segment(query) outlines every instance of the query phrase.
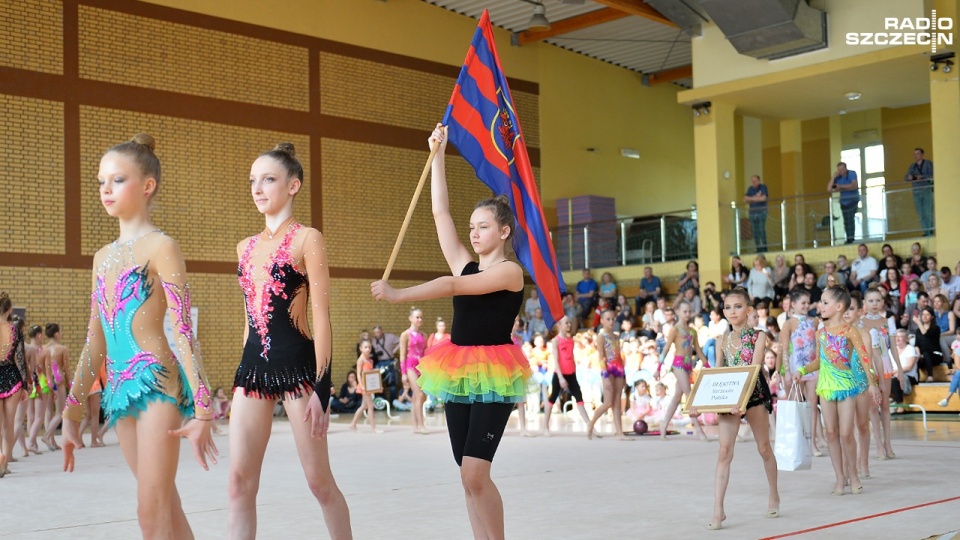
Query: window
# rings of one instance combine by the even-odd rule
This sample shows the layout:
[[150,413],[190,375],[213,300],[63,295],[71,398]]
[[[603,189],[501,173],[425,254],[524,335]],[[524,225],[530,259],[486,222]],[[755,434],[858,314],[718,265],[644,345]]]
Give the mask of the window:
[[[858,238],[867,239],[883,239],[886,234],[887,211],[884,190],[885,186],[884,165],[884,150],[882,144],[871,144],[844,149],[841,153],[841,160],[847,164],[848,170],[856,172],[859,182],[861,197],[856,223],[856,234]],[[840,223],[840,229],[837,233],[838,238],[843,238],[842,223]]]

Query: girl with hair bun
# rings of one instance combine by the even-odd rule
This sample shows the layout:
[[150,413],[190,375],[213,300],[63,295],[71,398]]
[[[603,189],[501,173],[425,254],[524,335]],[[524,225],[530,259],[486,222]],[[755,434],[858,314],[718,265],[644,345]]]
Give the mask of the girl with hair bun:
[[[492,462],[513,408],[525,399],[527,385],[532,376],[529,364],[520,347],[512,343],[511,332],[523,301],[524,278],[521,266],[506,258],[506,245],[514,230],[515,220],[507,198],[502,196],[484,200],[476,205],[469,222],[472,253],[460,242],[450,211],[445,169],[446,128],[438,124],[430,139],[430,146],[439,145],[432,166],[432,207],[440,246],[452,275],[404,289],[395,289],[382,280],[372,283],[371,291],[375,299],[405,303],[453,296],[454,315],[450,341],[444,341],[429,349],[419,363],[419,384],[424,392],[445,402],[445,413],[453,455],[460,469],[470,523],[475,538],[504,538],[503,500],[490,476]],[[473,253],[479,254],[479,262],[474,260]]]
[[[212,401],[194,339],[190,315],[190,295],[183,256],[176,241],[157,228],[150,219],[150,204],[160,186],[161,172],[153,137],[142,133],[111,148],[101,158],[97,175],[100,200],[108,215],[118,220],[119,239],[98,250],[93,259],[91,307],[85,345],[81,351],[63,417],[64,471],[74,471],[74,450],[82,446],[78,428],[88,398],[104,363],[107,383],[102,388],[101,401],[110,425],[115,426],[121,448],[137,483],[138,520],[144,538],[193,538],[175,483],[181,436],[189,439],[199,464],[206,470],[208,460],[216,463],[217,450],[211,437]],[[163,330],[164,314],[169,314],[174,324],[176,354],[171,350]]]
[[[274,405],[281,399],[289,420],[298,453],[310,490],[321,506],[328,533],[334,539],[352,538],[349,512],[345,498],[337,486],[330,467],[326,434],[329,427],[332,348],[332,330],[329,311],[330,278],[324,239],[319,230],[301,225],[292,214],[294,201],[304,182],[303,168],[291,143],[282,143],[258,157],[252,164],[249,179],[253,203],[265,219],[265,229],[237,244],[239,283],[244,296],[247,325],[244,330],[244,348],[234,381],[234,396],[229,424],[230,453],[228,537],[232,539],[255,539],[257,530],[256,499],[266,447],[270,436]],[[309,325],[308,308],[314,324]]]
[[[870,355],[865,346],[860,331],[844,320],[844,314],[851,305],[851,296],[845,287],[835,286],[824,291],[820,301],[820,312],[825,325],[817,331],[818,357],[811,362],[793,372],[794,383],[799,383],[802,377],[808,373],[820,371],[816,388],[820,401],[835,478],[834,495],[843,495],[848,480],[853,494],[860,494],[863,488],[857,470],[857,447],[854,432],[854,426],[857,410],[856,397],[866,390],[878,406],[881,398],[877,377]],[[869,445],[869,435],[865,442]]]
[[67,349],[61,342],[61,333],[60,326],[55,323],[49,323],[45,326],[44,333],[49,340],[43,348],[41,356],[41,364],[45,378],[53,395],[52,403],[47,406],[52,409],[52,414],[46,422],[45,431],[41,439],[47,446],[50,451],[59,450],[60,448],[55,439],[55,431],[61,423],[66,397],[66,374],[69,368],[69,353]]
[[[20,444],[23,451],[22,457],[28,457],[29,453],[41,454],[36,445],[36,438],[37,432],[33,432],[31,445],[27,445],[27,439],[33,424],[35,413],[35,403],[40,403],[33,399],[27,399],[19,402],[15,419],[15,440]],[[43,332],[39,325],[34,325],[29,328],[25,345],[25,359],[27,379],[25,382],[29,389],[28,393],[31,398],[35,395],[37,360],[41,349],[40,337]],[[26,429],[23,423],[26,419]]]
[[414,306],[409,313],[410,327],[401,333],[399,339],[400,345],[399,349],[401,374],[406,377],[414,393],[411,412],[412,416],[414,433],[425,434],[429,433],[425,426],[423,414],[424,394],[418,383],[420,372],[418,368],[419,363],[424,354],[426,347],[426,340],[420,329],[423,320],[422,311]]
[[15,443],[14,428],[14,421],[19,402],[26,399],[29,380],[26,363],[24,338],[20,327],[12,319],[12,302],[6,292],[1,292],[0,297],[0,427],[2,427],[2,439],[0,461],[0,479],[9,472],[8,465],[12,455]]

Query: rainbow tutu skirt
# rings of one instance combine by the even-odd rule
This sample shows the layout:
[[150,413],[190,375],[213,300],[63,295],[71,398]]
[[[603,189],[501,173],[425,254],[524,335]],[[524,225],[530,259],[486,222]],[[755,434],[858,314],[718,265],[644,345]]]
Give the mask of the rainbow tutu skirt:
[[458,346],[449,341],[444,341],[428,349],[420,361],[418,368],[421,374],[417,382],[424,392],[444,402],[469,403],[516,403],[524,401],[532,380],[532,372],[528,361],[519,347],[513,344],[486,346]]

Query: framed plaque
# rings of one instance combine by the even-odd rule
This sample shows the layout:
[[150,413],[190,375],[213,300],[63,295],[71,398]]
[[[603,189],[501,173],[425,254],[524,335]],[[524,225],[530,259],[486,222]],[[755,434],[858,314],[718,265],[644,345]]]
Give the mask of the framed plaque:
[[727,413],[736,406],[740,411],[746,411],[747,404],[754,390],[762,365],[752,365],[743,367],[724,367],[705,369],[700,370],[694,386],[683,408],[685,413],[694,407],[698,412]]
[[383,391],[381,372],[378,370],[366,370],[362,372],[363,389],[365,393],[379,393]]

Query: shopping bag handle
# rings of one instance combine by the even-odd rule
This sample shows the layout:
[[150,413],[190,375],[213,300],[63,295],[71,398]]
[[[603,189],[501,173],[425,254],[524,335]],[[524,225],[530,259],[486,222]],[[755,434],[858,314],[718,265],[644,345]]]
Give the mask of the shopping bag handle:
[[787,397],[788,400],[792,400],[794,395],[799,396],[800,400],[805,400],[805,396],[804,396],[802,387],[799,383],[795,382],[792,385]]

